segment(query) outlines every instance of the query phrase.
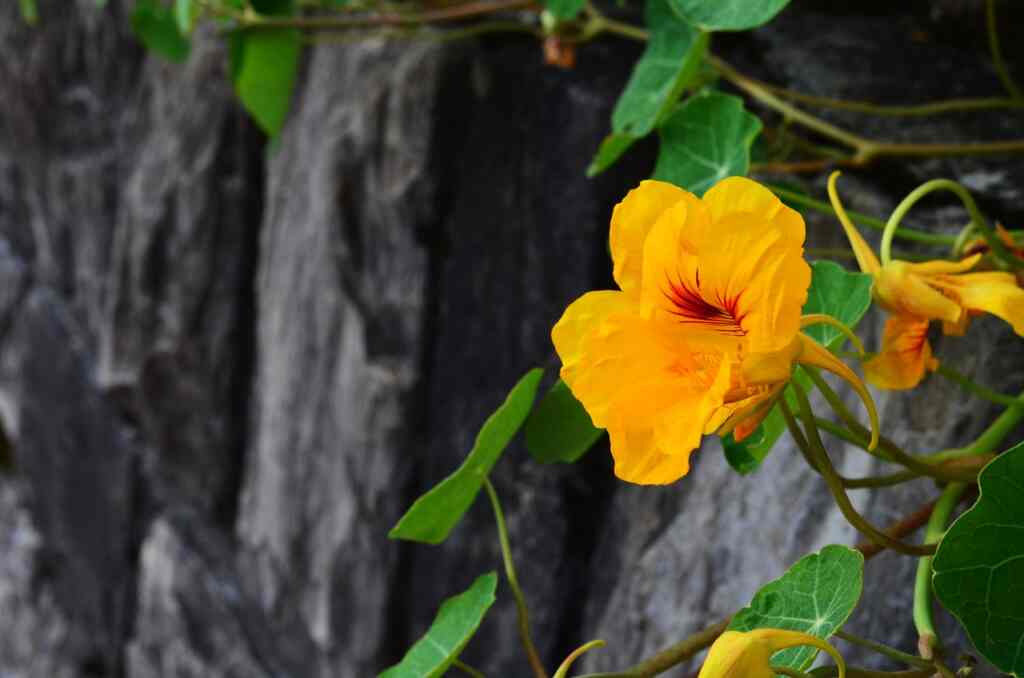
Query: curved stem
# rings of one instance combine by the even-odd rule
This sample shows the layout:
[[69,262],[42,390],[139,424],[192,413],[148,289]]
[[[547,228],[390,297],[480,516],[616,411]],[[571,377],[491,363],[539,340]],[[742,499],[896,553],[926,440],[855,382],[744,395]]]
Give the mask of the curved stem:
[[[835,210],[829,203],[817,200],[778,185],[769,185],[770,189],[780,198],[787,202],[809,208],[819,212],[836,216]],[[894,235],[905,240],[940,246],[952,246],[956,243],[957,237],[952,235],[934,234],[907,228],[897,228]],[[846,210],[847,215],[857,224],[866,226],[879,231],[884,231],[886,225],[883,221],[861,213]]]
[[[934,658],[935,650],[938,644],[938,638],[932,619],[932,557],[925,557],[919,561],[915,579],[913,613],[914,623],[919,635],[919,649],[923,658],[930,660]],[[952,513],[967,487],[966,483],[949,483],[938,500],[926,527],[923,544],[937,544],[944,533]]]
[[[890,441],[882,439],[877,451],[885,455],[875,454],[884,460],[898,463],[921,474],[947,481],[970,481],[973,477],[970,472],[960,468],[954,468],[938,465],[932,460],[925,461],[906,452]],[[855,418],[836,393],[815,370],[805,368],[809,377],[844,424],[854,433],[860,436],[868,436],[868,432]]]
[[651,657],[621,672],[588,674],[578,678],[647,678],[663,673],[673,667],[691,658],[699,652],[712,644],[727,628],[730,619],[726,619],[701,630]]
[[[860,667],[847,667],[847,676],[850,678],[929,678],[934,672],[934,668],[930,668],[926,669],[922,668],[905,671],[890,672],[868,669]],[[834,678],[839,675],[835,667],[831,666],[827,666],[812,670],[809,675],[813,678]]]
[[1018,101],[1024,98],[1024,94],[1016,84],[1010,74],[1002,55],[998,33],[994,0],[986,0],[986,27],[991,57],[998,76],[1004,87],[1014,100]]
[[955,383],[966,391],[991,402],[1008,407],[1024,407],[1024,399],[1003,394],[977,383],[958,371],[940,362],[936,372],[947,379]]
[[464,673],[472,678],[485,678],[485,674],[458,659],[455,659],[452,665]]
[[924,668],[928,668],[932,666],[931,662],[911,654],[903,652],[884,644],[864,638],[840,629],[835,632],[835,636],[850,643],[866,648],[872,651],[900,662],[909,666]]
[[351,17],[323,16],[289,17],[269,17],[252,12],[236,13],[233,17],[241,27],[250,30],[293,28],[310,31],[333,31],[382,26],[411,25],[458,20],[509,10],[528,8],[535,5],[534,0],[481,0],[438,9],[406,14],[383,14]]
[[[1005,438],[1024,417],[1024,407],[1011,407],[1004,411],[972,444],[967,447],[961,456],[968,456],[994,452]],[[1024,393],[1019,397],[1024,398]]]
[[939,190],[948,190],[957,195],[970,215],[972,222],[982,233],[992,251],[1003,261],[1012,262],[1012,256],[1007,250],[1004,244],[982,215],[969,191],[957,182],[947,179],[936,179],[924,183],[905,197],[892,213],[883,232],[880,250],[881,262],[886,265],[891,259],[891,248],[893,236],[899,223],[909,210],[922,198],[929,193]]
[[840,110],[883,116],[900,117],[921,117],[956,112],[1024,108],[1024,102],[1005,97],[965,98],[953,99],[910,105],[884,105],[865,101],[847,100],[806,94],[790,90],[761,81],[757,81],[762,87],[781,97],[821,108]]
[[806,434],[812,454],[841,512],[848,522],[863,534],[878,543],[903,554],[915,556],[924,556],[934,554],[934,547],[908,544],[891,537],[871,524],[856,510],[842,486],[842,479],[832,465],[816,427],[813,423],[814,416],[806,393],[798,382],[794,381],[791,384],[805,422]]
[[505,568],[506,577],[514,596],[517,610],[519,634],[531,667],[536,678],[548,678],[536,648],[531,638],[527,605],[515,571],[504,515],[495,490],[487,477],[482,476],[483,485],[486,490],[491,502],[499,535],[499,539]]

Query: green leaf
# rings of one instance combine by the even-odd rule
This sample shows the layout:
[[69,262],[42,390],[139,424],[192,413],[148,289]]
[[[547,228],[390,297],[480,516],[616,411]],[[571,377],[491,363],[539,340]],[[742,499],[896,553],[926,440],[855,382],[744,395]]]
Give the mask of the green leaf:
[[636,140],[649,134],[669,114],[682,92],[698,76],[707,44],[707,36],[679,19],[670,9],[666,0],[647,0],[645,20],[649,30],[648,43],[613,111],[612,120],[613,133],[605,139],[587,171],[587,175],[592,177],[613,164]]
[[976,503],[953,523],[941,541],[933,561],[933,586],[937,598],[962,624],[978,651],[1000,670],[1018,677],[1024,676],[1024,442],[997,456],[979,474],[980,495]]
[[38,12],[36,0],[20,0],[20,8],[23,20],[30,25],[36,25],[38,21]]
[[641,137],[651,132],[672,107],[689,81],[697,71],[707,44],[707,36],[681,21],[672,13],[666,0],[647,0],[645,17],[650,33],[647,47],[634,68],[631,78],[613,110],[612,127],[614,133]]
[[[761,628],[773,628],[800,631],[826,640],[844,624],[858,603],[863,587],[863,556],[859,551],[843,546],[831,545],[824,547],[819,553],[806,555],[790,568],[782,577],[767,584],[756,593],[749,606],[742,609],[734,616],[729,625],[729,630],[746,631]],[[773,655],[771,663],[801,671],[810,666],[818,652],[817,648],[802,646],[781,651]]]
[[379,674],[378,678],[436,678],[442,676],[457,658],[478,628],[485,614],[494,602],[497,579],[496,573],[492,572],[479,577],[467,591],[445,600],[426,634],[411,647],[400,663]]
[[301,48],[301,37],[299,31],[292,29],[260,29],[237,34],[231,45],[231,72],[237,94],[243,105],[265,132],[272,138],[279,134],[287,117],[296,78]]
[[[808,293],[808,298],[802,310],[803,314],[825,314],[833,317],[853,329],[867,311],[871,303],[872,277],[868,274],[850,272],[834,262],[825,260],[812,262],[812,280]],[[838,348],[846,337],[838,330],[826,324],[819,324],[805,328],[803,332],[830,350]]]
[[[802,314],[821,313],[835,317],[853,330],[870,306],[872,279],[870,275],[850,272],[832,261],[812,261],[812,279],[808,294],[808,299],[802,310]],[[756,470],[786,429],[785,422],[776,406],[756,430],[740,443],[730,434],[722,438],[722,446],[727,460],[736,471],[745,475]],[[823,324],[808,327],[803,332],[831,350],[836,350],[846,337],[833,327]],[[793,379],[808,389],[812,386],[800,369],[795,369]],[[793,403],[792,397],[787,388],[786,397]]]
[[669,0],[672,8],[683,19],[705,31],[738,31],[750,29],[768,22],[788,4],[790,0]]
[[191,33],[193,29],[196,16],[196,6],[192,0],[175,0],[174,10],[175,12],[175,18],[178,30],[183,35],[187,35]]
[[535,398],[543,370],[535,368],[522,377],[509,394],[504,402],[487,420],[479,432],[472,450],[458,469],[418,499],[389,533],[390,538],[437,544],[444,541],[472,504],[482,487],[483,480],[526,419]]
[[528,450],[535,459],[543,463],[562,462],[575,462],[586,453],[603,434],[603,430],[594,426],[589,415],[564,382],[559,378],[530,415],[525,424],[525,439]]
[[557,19],[565,21],[574,19],[584,6],[586,0],[544,0],[544,7]]
[[761,128],[760,119],[744,110],[742,99],[714,92],[708,92],[689,98],[660,127],[661,144],[653,178],[670,182],[700,195],[720,180],[733,175],[745,175],[749,168],[750,147]]
[[771,451],[775,443],[786,429],[785,421],[777,406],[773,408],[757,428],[741,442],[737,442],[731,432],[720,440],[729,465],[743,476],[755,472]]
[[150,50],[173,62],[183,62],[187,59],[190,48],[189,41],[179,32],[174,14],[171,9],[151,0],[140,0],[133,10],[130,21],[133,30],[142,43]]
[[637,137],[627,134],[613,134],[607,136],[602,142],[597,153],[586,170],[586,177],[594,177],[612,165],[637,141]]

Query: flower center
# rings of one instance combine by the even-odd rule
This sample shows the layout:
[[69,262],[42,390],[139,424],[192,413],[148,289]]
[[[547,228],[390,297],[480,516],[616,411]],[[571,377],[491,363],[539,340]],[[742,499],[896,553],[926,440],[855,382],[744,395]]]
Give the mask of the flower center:
[[668,279],[668,289],[663,292],[673,308],[670,312],[682,323],[696,323],[709,327],[718,333],[738,337],[746,336],[746,332],[741,325],[742,318],[737,309],[740,296],[724,297],[717,291],[710,301],[701,293],[699,269],[694,273],[694,285],[678,276],[675,280]]

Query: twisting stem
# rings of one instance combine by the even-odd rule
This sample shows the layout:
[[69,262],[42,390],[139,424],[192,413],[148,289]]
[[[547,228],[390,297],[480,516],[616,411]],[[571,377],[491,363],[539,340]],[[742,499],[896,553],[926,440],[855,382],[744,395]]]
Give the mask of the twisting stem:
[[834,633],[839,638],[848,642],[871,650],[877,653],[900,662],[909,666],[924,668],[928,668],[932,666],[931,662],[916,656],[903,652],[884,644],[864,638],[840,629]]
[[658,675],[679,664],[689,659],[713,643],[727,628],[730,620],[726,619],[702,630],[649,658],[621,672],[588,674],[579,678],[648,678]]
[[1003,261],[1012,262],[1013,258],[1004,244],[981,213],[969,191],[957,182],[947,179],[936,179],[924,183],[905,197],[892,213],[883,232],[880,248],[880,257],[883,265],[891,261],[891,247],[895,230],[906,213],[921,199],[929,193],[939,190],[948,190],[957,195],[970,215],[973,225],[980,230],[992,251]]
[[820,437],[817,427],[813,424],[814,416],[806,392],[798,382],[792,381],[791,385],[805,422],[806,437],[812,454],[840,510],[849,523],[866,536],[880,544],[906,555],[923,556],[934,553],[934,547],[908,544],[891,537],[868,522],[854,507],[843,487],[841,478],[832,465]]
[[[777,185],[770,185],[769,188],[779,197],[787,202],[803,206],[825,214],[835,215],[835,210],[829,203],[817,200]],[[897,228],[894,235],[906,240],[941,246],[953,246],[956,242],[957,236],[928,233],[907,228]],[[885,222],[857,212],[847,211],[847,215],[856,223],[880,231],[885,230]]]
[[988,401],[1008,407],[1024,407],[1024,399],[1000,393],[975,382],[965,375],[941,362],[935,372],[955,383],[965,390]]
[[458,659],[455,659],[452,664],[461,671],[472,678],[485,678],[485,675],[480,671],[474,668]]
[[[932,619],[932,558],[928,556],[919,560],[915,581],[913,611],[913,620],[919,635],[919,649],[923,658],[932,660],[938,643],[938,638]],[[945,531],[951,515],[967,487],[966,483],[950,483],[943,491],[926,526],[924,544],[937,544]]]
[[235,13],[233,17],[241,27],[250,30],[293,28],[308,31],[335,31],[383,26],[412,25],[459,20],[508,10],[528,8],[534,5],[534,0],[483,0],[483,1],[464,3],[445,8],[425,11],[413,14],[384,14],[349,17],[325,17],[321,16],[293,17],[268,17],[251,12]]
[[527,605],[515,571],[503,512],[495,490],[487,477],[483,475],[483,483],[491,502],[496,521],[507,580],[515,598],[518,618],[518,627],[521,640],[526,652],[528,660],[536,678],[548,678],[536,648],[531,638]]
[[[878,449],[886,455],[883,459],[898,463],[921,474],[947,481],[970,481],[973,477],[969,470],[938,465],[932,460],[924,461],[904,451],[890,441],[882,439]],[[869,433],[855,418],[836,393],[827,383],[816,370],[803,368],[835,412],[847,427],[857,435],[865,436]]]
[[994,0],[986,0],[986,19],[988,39],[991,57],[998,76],[1004,87],[1014,100],[1021,100],[1024,95],[1013,79],[1003,59],[999,39]]

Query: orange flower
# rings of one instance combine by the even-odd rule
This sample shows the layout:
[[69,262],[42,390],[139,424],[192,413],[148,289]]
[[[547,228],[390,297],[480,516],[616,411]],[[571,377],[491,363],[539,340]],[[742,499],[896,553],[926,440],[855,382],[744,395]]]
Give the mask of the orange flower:
[[[551,334],[562,363],[561,376],[598,426],[609,430],[616,474],[622,479],[643,484],[667,484],[688,473],[690,455],[705,434],[733,432],[739,439],[751,432],[766,415],[788,381],[795,361],[822,366],[859,385],[858,378],[829,352],[800,333],[802,308],[810,281],[810,269],[803,258],[804,224],[799,214],[782,204],[771,192],[753,181],[733,176],[720,182],[701,199],[668,183],[645,180],[614,209],[610,233],[614,277],[621,291],[588,292],[569,306]],[[862,384],[858,386],[863,398],[869,398]]]
[[843,658],[833,646],[824,640],[799,631],[764,628],[746,632],[726,631],[713,643],[697,678],[774,678],[775,673],[769,662],[773,654],[781,650],[797,646],[810,645],[825,651],[836,661],[839,678],[845,678],[845,663]]
[[839,173],[835,171],[829,179],[828,190],[831,201],[844,228],[861,270],[874,276],[873,296],[880,306],[892,314],[885,324],[881,349],[878,355],[863,365],[869,382],[880,388],[898,390],[914,388],[928,371],[938,367],[927,338],[930,321],[940,319],[945,335],[963,335],[972,315],[988,312],[1009,322],[1018,335],[1024,335],[1024,293],[1013,274],[1002,272],[969,272],[983,255],[975,254],[957,262],[939,260],[917,263],[895,260],[881,262],[853,225],[840,202],[835,186]]

